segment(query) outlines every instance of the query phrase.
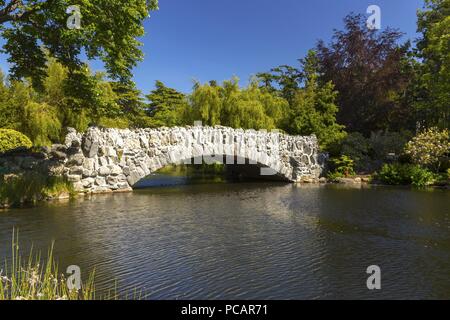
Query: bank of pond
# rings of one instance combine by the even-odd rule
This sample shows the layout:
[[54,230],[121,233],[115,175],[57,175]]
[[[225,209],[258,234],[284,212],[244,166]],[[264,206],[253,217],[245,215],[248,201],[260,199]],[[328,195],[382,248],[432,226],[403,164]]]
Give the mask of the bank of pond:
[[[379,172],[372,174],[366,174],[358,175],[351,169],[346,168],[345,165],[338,168],[319,179],[306,179],[300,183],[341,184],[356,186],[363,185],[374,185],[409,186],[413,188],[450,188],[450,170],[446,173],[437,174],[416,165],[395,163],[384,165]],[[61,177],[47,176],[34,172],[21,174],[2,175],[0,182],[0,209],[6,209],[12,207],[34,206],[43,201],[73,199],[84,195],[76,192],[70,182]],[[245,177],[227,170],[227,166],[218,164],[210,165],[176,165],[168,166],[142,180],[135,185],[134,189],[190,184],[201,184],[264,181]]]

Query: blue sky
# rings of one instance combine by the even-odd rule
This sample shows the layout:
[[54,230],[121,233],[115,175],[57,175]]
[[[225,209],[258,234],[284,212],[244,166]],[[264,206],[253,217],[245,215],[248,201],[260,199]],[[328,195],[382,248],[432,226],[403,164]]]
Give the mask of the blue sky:
[[[258,72],[265,71],[281,64],[295,64],[319,39],[330,40],[333,28],[342,29],[342,18],[351,11],[365,14],[368,6],[374,4],[380,6],[382,11],[382,27],[391,26],[406,33],[406,38],[416,38],[416,11],[423,6],[423,0],[256,0],[160,0],[160,10],[156,12],[145,22],[146,36],[141,39],[144,44],[145,59],[134,71],[136,84],[144,93],[148,93],[154,86],[155,80],[161,80],[167,85],[184,92],[190,92],[194,79],[204,82],[214,79],[221,81],[237,75],[241,80],[241,84],[245,85],[250,77]],[[6,59],[5,55],[0,55],[0,66],[3,70],[7,69]],[[101,70],[101,64],[95,61],[91,66],[96,70]]]

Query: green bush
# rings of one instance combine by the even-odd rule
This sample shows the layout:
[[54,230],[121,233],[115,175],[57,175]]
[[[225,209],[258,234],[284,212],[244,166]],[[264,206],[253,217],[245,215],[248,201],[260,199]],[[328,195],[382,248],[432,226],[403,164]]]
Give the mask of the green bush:
[[438,180],[438,176],[432,172],[427,169],[423,168],[419,166],[414,166],[412,167],[411,176],[411,184],[416,187],[425,187],[433,184]]
[[63,194],[74,195],[74,190],[72,184],[62,177],[49,176],[33,172],[18,175],[4,176],[0,178],[0,205],[19,206],[26,204],[34,204],[48,198],[54,198]]
[[345,155],[344,155],[339,158],[337,158],[331,159],[332,166],[334,170],[328,174],[328,179],[332,180],[333,181],[337,180],[339,178],[350,177],[355,175],[354,166],[354,161],[349,157]]
[[346,138],[343,141],[340,153],[348,156],[354,160],[356,170],[360,171],[364,171],[368,169],[367,167],[370,160],[370,156],[371,147],[369,141],[361,133],[353,132],[348,134]]
[[9,129],[0,129],[0,153],[5,153],[5,152],[20,148],[26,148],[28,149],[32,147],[32,142],[28,137],[21,133],[17,131]]
[[379,173],[377,173],[376,178],[382,182],[386,184],[393,185],[405,185],[410,184],[410,169],[411,165],[405,164],[385,164]]
[[380,171],[376,176],[377,179],[386,184],[393,185],[412,185],[418,187],[424,187],[432,184],[436,182],[436,175],[432,172],[425,168],[423,168],[417,165],[394,163],[396,164],[385,164]]
[[444,167],[444,165],[448,160],[450,153],[450,138],[448,129],[441,131],[436,128],[430,128],[413,138],[406,146],[405,153],[409,155],[414,163],[434,170],[437,172]]
[[405,146],[412,136],[411,132],[407,131],[398,132],[382,131],[377,132],[372,132],[369,141],[370,146],[371,150],[371,158],[375,160],[382,161],[390,160],[392,154],[396,159],[403,153]]
[[398,160],[403,153],[404,147],[412,135],[407,131],[398,132],[380,131],[378,132],[372,132],[370,138],[364,137],[361,133],[355,132],[350,133],[343,141],[340,150],[340,154],[346,155],[355,161],[355,169],[359,172],[371,172],[380,168],[383,163],[394,160]]

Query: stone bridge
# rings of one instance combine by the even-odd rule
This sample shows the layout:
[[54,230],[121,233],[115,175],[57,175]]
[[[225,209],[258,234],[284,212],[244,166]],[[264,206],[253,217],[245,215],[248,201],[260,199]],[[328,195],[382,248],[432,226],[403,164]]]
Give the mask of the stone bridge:
[[289,182],[313,181],[318,180],[323,168],[324,156],[319,153],[318,142],[316,136],[291,136],[275,132],[235,129],[224,127],[212,127],[197,126],[193,127],[184,127],[129,130],[90,128],[83,135],[70,128],[64,145],[55,145],[46,151],[53,163],[59,163],[52,171],[65,176],[72,182],[78,192],[97,193],[120,191],[129,191],[140,180],[165,166],[173,164],[208,163],[220,162],[229,165],[257,168],[262,178],[275,178]]

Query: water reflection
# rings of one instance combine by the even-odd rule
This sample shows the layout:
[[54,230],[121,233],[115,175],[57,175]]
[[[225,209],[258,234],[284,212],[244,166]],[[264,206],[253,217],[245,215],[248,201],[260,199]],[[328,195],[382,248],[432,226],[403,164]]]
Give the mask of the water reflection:
[[[39,208],[8,211],[0,215],[0,258],[8,257],[12,227],[20,228],[20,238],[24,244],[33,242],[35,247],[45,250],[52,240],[56,241],[56,253],[62,268],[71,264],[80,265],[86,272],[95,266],[99,290],[104,290],[117,278],[121,289],[142,288],[150,299],[243,299],[392,298],[450,298],[450,232],[449,191],[436,190],[431,192],[389,188],[352,189],[330,186],[299,186],[273,183],[187,185],[139,190],[129,194],[104,195],[58,204],[47,204]],[[382,268],[382,290],[378,292],[367,291],[365,269],[373,263]]]

